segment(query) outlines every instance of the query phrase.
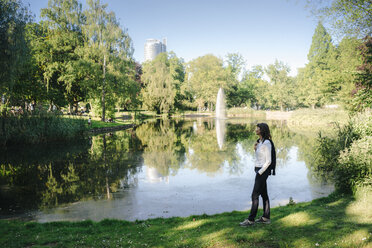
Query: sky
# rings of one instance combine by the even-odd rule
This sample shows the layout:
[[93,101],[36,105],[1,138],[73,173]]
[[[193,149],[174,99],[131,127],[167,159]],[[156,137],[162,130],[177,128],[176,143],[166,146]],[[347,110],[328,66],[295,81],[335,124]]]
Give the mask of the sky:
[[[113,11],[120,22],[122,28],[127,29],[129,35],[132,39],[134,47],[134,59],[139,62],[144,62],[144,45],[147,39],[153,38],[161,40],[167,37],[167,51],[172,51],[187,62],[207,54],[212,54],[225,60],[227,53],[238,53],[243,56],[248,70],[255,65],[261,65],[265,66],[274,63],[276,59],[290,65],[292,77],[297,74],[297,68],[304,67],[307,62],[307,56],[315,29],[318,21],[305,8],[305,0],[100,0],[108,5],[108,10]],[[25,4],[29,2],[31,11],[35,14],[35,20],[40,21],[40,9],[48,6],[48,0],[24,0]],[[80,0],[85,8],[85,0]]]

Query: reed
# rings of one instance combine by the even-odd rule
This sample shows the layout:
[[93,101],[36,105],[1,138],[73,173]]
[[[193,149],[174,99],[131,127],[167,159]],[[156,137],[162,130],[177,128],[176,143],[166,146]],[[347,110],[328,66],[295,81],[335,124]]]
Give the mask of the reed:
[[33,144],[68,140],[77,138],[82,136],[87,129],[87,125],[86,120],[74,117],[65,118],[52,113],[41,113],[37,114],[26,114],[15,116],[0,116],[0,138],[1,136],[0,146],[4,146],[18,144]]

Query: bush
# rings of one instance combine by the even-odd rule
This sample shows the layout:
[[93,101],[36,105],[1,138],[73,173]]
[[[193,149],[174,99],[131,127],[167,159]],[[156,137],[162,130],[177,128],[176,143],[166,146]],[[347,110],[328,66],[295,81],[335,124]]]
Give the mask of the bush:
[[317,144],[316,165],[318,170],[327,172],[332,174],[335,180],[336,189],[345,192],[355,192],[358,187],[372,187],[372,182],[371,178],[372,174],[372,120],[370,113],[365,113],[356,115],[349,120],[348,124],[342,127],[338,126],[337,127],[336,137],[323,137],[320,133]]
[[335,171],[336,188],[345,187],[354,191],[361,186],[372,186],[371,182],[372,174],[372,136],[367,136],[355,141],[354,141],[350,147],[345,149],[346,150],[341,151]]

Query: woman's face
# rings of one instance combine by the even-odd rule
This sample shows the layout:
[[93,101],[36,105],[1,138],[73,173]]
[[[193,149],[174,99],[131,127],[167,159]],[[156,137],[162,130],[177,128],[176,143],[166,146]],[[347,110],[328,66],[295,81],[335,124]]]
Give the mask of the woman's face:
[[257,125],[255,131],[257,135],[260,135],[261,134],[260,129]]

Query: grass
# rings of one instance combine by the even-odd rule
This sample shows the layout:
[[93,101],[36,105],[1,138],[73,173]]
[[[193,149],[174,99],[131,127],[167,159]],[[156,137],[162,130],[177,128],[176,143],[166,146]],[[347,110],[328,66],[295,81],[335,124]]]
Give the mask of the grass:
[[[77,118],[82,119],[83,119],[85,123],[87,128],[92,129],[104,128],[108,127],[112,127],[130,124],[134,123],[134,120],[130,119],[124,119],[126,120],[120,119],[115,119],[115,122],[104,122],[100,120],[101,119],[97,117],[93,117],[91,120],[91,125],[89,128],[88,123],[88,116],[80,116]],[[62,116],[65,118],[69,118],[70,117],[66,115]],[[118,117],[121,117],[121,115],[118,115]]]
[[237,211],[210,216],[206,215],[181,218],[177,217],[166,219],[159,218],[132,222],[116,220],[104,220],[100,222],[85,221],[79,222],[56,222],[43,224],[13,220],[0,220],[0,247],[366,247],[372,247],[372,198],[367,196],[354,198],[350,196],[334,194],[328,197],[315,200],[311,202],[294,204],[275,208],[272,209],[271,225],[257,224],[251,227],[241,227],[237,224],[248,216],[248,212],[241,212]]
[[293,112],[289,121],[288,119],[288,123],[292,125],[303,126],[317,126],[315,127],[324,126],[332,126],[332,123],[338,122],[340,124],[346,124],[348,120],[348,112],[344,110],[340,109],[299,109],[294,111]]
[[119,120],[115,120],[115,122],[103,122],[99,120],[92,120],[90,129],[102,128],[109,127],[121,126],[122,125],[131,123],[133,122],[124,121],[126,122]]
[[265,119],[266,118],[266,114],[265,111],[261,110],[253,110],[252,108],[234,107],[235,108],[231,108],[227,109],[227,115],[230,117],[252,117]]
[[336,123],[342,126],[348,123],[349,117],[348,112],[344,110],[340,109],[298,109],[293,112],[290,118],[287,122],[288,127],[295,132],[300,133],[310,133],[314,134],[320,131],[324,134],[332,135]]

